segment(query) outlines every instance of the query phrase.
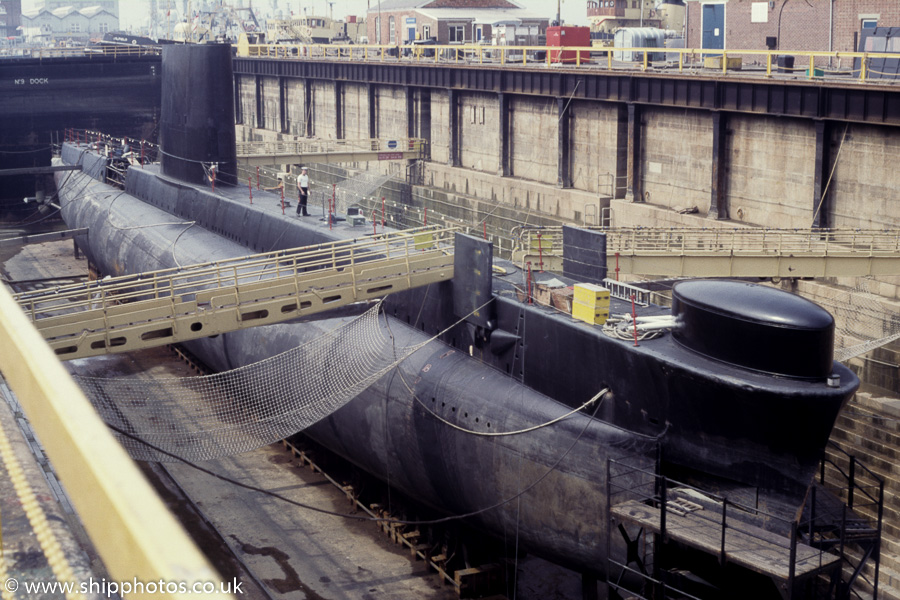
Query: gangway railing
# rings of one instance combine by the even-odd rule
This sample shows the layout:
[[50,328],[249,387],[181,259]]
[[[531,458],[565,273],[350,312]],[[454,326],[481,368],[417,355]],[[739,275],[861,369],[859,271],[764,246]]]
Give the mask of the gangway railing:
[[[900,275],[900,230],[735,228],[729,229],[695,228],[589,228],[606,233],[606,253],[609,272],[668,277],[820,277]],[[521,230],[514,260],[534,262],[538,257],[537,240],[556,239],[557,228],[536,228]],[[561,245],[541,243],[539,252],[544,263],[551,264],[562,259]]]
[[191,340],[261,325],[274,324],[353,303],[378,298],[394,292],[451,279],[453,275],[453,245],[448,236],[456,230],[431,227],[288,250],[59,287],[52,290],[20,293],[14,297],[58,356],[64,360],[139,349]]
[[417,160],[425,157],[426,140],[418,138],[372,139],[308,139],[289,141],[237,142],[238,163],[253,166],[263,166],[275,164],[332,163],[359,162],[393,160]]
[[[686,547],[710,556],[710,560],[696,563],[703,572],[693,574],[714,582],[711,571],[729,564],[772,579],[785,599],[841,599],[877,597],[877,561],[875,580],[863,581],[860,576],[864,563],[877,556],[880,534],[880,520],[877,530],[869,524],[865,536],[854,535],[853,529],[860,521],[842,497],[829,494],[824,487],[813,484],[793,517],[734,501],[728,497],[679,482],[658,473],[658,469],[642,468],[610,458],[607,463],[607,536],[621,534],[628,550],[625,556],[613,554],[611,540],[607,540],[609,571],[608,587],[621,595],[642,598],[698,598],[689,592],[690,578],[683,577],[683,565],[672,559],[673,546]],[[652,534],[650,539],[633,538],[624,527],[615,528],[615,523],[638,526],[640,532]],[[880,515],[883,498],[876,484],[874,494],[866,493]],[[847,557],[852,545],[861,548],[862,560],[852,561]],[[867,489],[850,480],[848,489]],[[642,581],[643,585],[635,587],[633,581]],[[630,573],[630,582],[621,576]]]

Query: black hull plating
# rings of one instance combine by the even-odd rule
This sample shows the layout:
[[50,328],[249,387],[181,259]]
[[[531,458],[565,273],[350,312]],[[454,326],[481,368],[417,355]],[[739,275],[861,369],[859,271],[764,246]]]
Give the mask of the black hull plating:
[[[500,438],[477,436],[450,428],[434,418],[416,398],[437,414],[466,428],[485,432],[518,430],[549,421],[570,411],[566,406],[535,391],[440,341],[433,341],[390,374],[384,377],[340,410],[306,431],[311,437],[413,497],[451,514],[463,514],[501,505],[472,517],[472,521],[497,535],[519,533],[522,549],[571,566],[603,574],[606,563],[606,528],[602,515],[606,502],[606,459],[651,454],[654,441],[581,414],[531,433]],[[70,226],[87,226],[92,233],[78,240],[88,257],[104,271],[121,275],[246,254],[246,247],[199,228],[192,228],[183,236],[184,226],[147,226],[173,220],[171,215],[98,182],[76,197],[67,190],[82,188],[82,181],[62,190],[63,216]],[[254,329],[191,342],[188,347],[215,368],[226,369],[248,364],[289,349],[337,325],[339,318]],[[132,182],[154,180],[156,186],[193,198],[192,206],[205,205],[209,215],[211,195],[159,178],[148,171],[128,175]],[[390,317],[390,328],[400,346],[426,341],[427,335]],[[289,223],[295,236],[309,234]],[[63,156],[78,156],[80,152],[68,148]],[[524,492],[520,501],[502,504]],[[324,364],[322,373],[310,376],[328,376]],[[541,482],[526,492],[529,483]]]
[[[570,445],[573,451],[552,475],[524,497],[519,516],[508,506],[475,517],[481,525],[501,536],[518,517],[526,549],[576,567],[602,572],[604,555],[605,458],[647,446],[647,436],[660,435],[666,460],[697,472],[723,476],[747,485],[800,492],[807,486],[840,407],[854,391],[858,380],[839,364],[834,367],[843,382],[835,389],[824,383],[778,378],[726,365],[688,351],[667,337],[635,346],[600,335],[598,330],[549,311],[519,303],[502,292],[496,296],[498,327],[490,341],[480,340],[466,323],[455,327],[344,408],[308,431],[315,439],[411,495],[451,513],[482,509],[512,496],[547,471]],[[161,177],[150,169],[129,171],[125,195],[116,190],[72,199],[63,191],[64,217],[71,227],[90,227],[92,235],[80,241],[89,257],[105,271],[119,275],[265,250],[295,247],[333,239],[341,234],[283,217],[272,203],[250,205]],[[325,321],[257,329],[193,343],[193,350],[217,368],[234,368],[292,347],[335,323]],[[455,322],[449,282],[390,297],[385,311],[396,319],[390,327],[412,341],[433,335]],[[581,415],[538,433],[501,439],[478,437],[452,430],[431,417],[413,397],[406,385],[442,416],[468,429],[513,430],[547,421],[590,398],[606,385],[615,393],[601,408],[602,423]],[[129,225],[171,221],[170,213],[199,224],[183,234],[184,226],[123,229]],[[81,151],[67,146],[64,161],[77,161]],[[586,423],[585,437],[572,445]]]

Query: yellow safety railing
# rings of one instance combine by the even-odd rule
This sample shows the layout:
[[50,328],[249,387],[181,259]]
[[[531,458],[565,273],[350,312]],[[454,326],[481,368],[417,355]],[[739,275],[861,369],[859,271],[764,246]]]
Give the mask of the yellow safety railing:
[[[413,44],[391,45],[355,45],[317,44],[305,45],[271,44],[250,45],[245,44],[238,47],[238,56],[286,60],[339,60],[373,62],[397,61],[429,64],[544,65],[562,64],[569,66],[603,68],[607,70],[635,69],[648,70],[663,65],[667,68],[677,65],[679,74],[690,68],[694,72],[702,68],[704,72],[721,71],[724,75],[735,68],[733,59],[755,58],[760,67],[765,66],[765,77],[772,77],[775,71],[790,73],[801,72],[805,78],[811,80],[831,74],[867,82],[872,71],[869,63],[874,59],[900,59],[900,53],[884,53],[698,49],[633,47],[621,48],[586,46],[495,46],[475,44],[427,45]],[[777,58],[783,55],[793,56],[797,62],[795,67],[778,66]],[[639,60],[627,61],[615,59],[621,53],[633,53]],[[717,58],[715,68],[704,68],[705,58]],[[651,57],[658,54],[668,55],[665,61],[652,61]],[[841,67],[829,68],[836,60]],[[843,67],[844,61],[850,61],[849,66]]]
[[292,141],[260,141],[238,142],[236,148],[238,156],[255,156],[296,155],[354,151],[369,152],[423,152],[426,146],[426,141],[420,138],[374,139],[365,138],[356,140],[348,139],[308,139]]
[[[718,229],[708,228],[621,228],[584,227],[591,230],[601,231],[607,234],[607,252],[625,254],[714,254],[725,253],[736,255],[778,254],[785,255],[854,256],[858,257],[881,256],[900,256],[900,230],[830,229],[784,229],[750,228]],[[516,255],[537,255],[539,250],[545,257],[562,256],[562,227],[525,227],[516,231]]]
[[[218,590],[223,581],[202,555],[107,428],[81,391],[5,289],[0,285],[0,370],[14,392],[42,443],[88,534],[115,582],[144,583],[143,593],[133,593],[126,597],[158,597],[161,592],[172,598],[194,597],[208,583]],[[203,597],[232,598],[230,594],[213,592]]]
[[900,230],[867,230],[815,229],[809,230],[752,228],[729,229],[681,228],[672,229],[660,228],[607,229],[607,253],[617,252],[622,254],[661,253],[667,254],[688,253],[695,255],[703,253],[741,255],[776,254],[784,255],[851,256],[863,257],[876,256],[900,256]]

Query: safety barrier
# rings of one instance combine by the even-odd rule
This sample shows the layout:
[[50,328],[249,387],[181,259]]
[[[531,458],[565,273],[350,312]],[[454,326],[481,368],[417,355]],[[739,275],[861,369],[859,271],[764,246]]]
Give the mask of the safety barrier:
[[[5,289],[0,286],[0,369],[17,397],[45,449],[85,528],[114,580],[164,585],[169,597],[188,598],[194,585],[221,580],[153,490],[133,462],[117,442],[79,389]],[[211,594],[203,597],[232,598],[227,594]]]
[[[475,44],[430,45],[414,44],[392,45],[349,45],[327,44],[294,45],[284,44],[239,44],[237,56],[286,60],[322,59],[373,62],[397,61],[401,62],[443,64],[529,65],[589,67],[613,70],[677,69],[680,74],[686,71],[727,74],[734,70],[734,59],[754,58],[765,70],[764,77],[772,77],[775,72],[789,74],[800,73],[808,80],[820,79],[826,76],[838,76],[843,80],[869,81],[870,60],[900,59],[900,53],[888,53],[745,50],[727,50],[668,48],[618,48],[587,46],[494,46]],[[791,55],[799,66],[778,65],[778,56]],[[639,56],[638,61],[625,61],[614,58],[621,53]],[[705,68],[704,60],[714,58],[715,68]],[[652,60],[652,55],[666,54],[666,60]],[[850,62],[849,67],[843,67],[844,60]],[[831,67],[837,61],[838,68]]]

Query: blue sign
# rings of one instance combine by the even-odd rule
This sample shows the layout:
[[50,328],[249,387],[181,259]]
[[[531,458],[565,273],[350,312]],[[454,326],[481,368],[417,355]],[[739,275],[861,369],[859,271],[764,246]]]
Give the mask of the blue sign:
[[416,23],[416,18],[407,17],[405,20],[406,25],[415,25]]
[[397,142],[393,140],[389,140],[391,141],[388,141],[387,145],[389,149],[393,149],[397,148]]

